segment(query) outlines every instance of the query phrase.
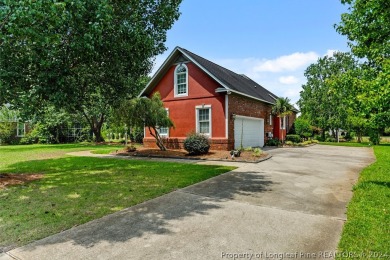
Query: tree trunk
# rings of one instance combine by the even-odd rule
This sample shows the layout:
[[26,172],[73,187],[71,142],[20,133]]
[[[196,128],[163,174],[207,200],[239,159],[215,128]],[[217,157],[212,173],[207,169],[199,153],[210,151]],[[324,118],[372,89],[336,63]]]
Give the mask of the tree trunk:
[[83,114],[87,121],[90,125],[92,131],[95,136],[95,142],[103,142],[105,141],[101,133],[101,129],[103,125],[104,121],[104,114],[101,114],[99,118],[95,117],[97,116],[88,117],[88,116],[83,110]]
[[[158,132],[156,128],[152,127],[152,130],[150,126],[149,128],[148,126],[149,132],[156,140],[156,144],[159,148],[161,151],[165,151],[167,150],[162,140],[161,141],[161,137]],[[154,134],[152,131],[153,128]]]
[[362,132],[358,132],[357,135],[358,138],[357,141],[359,143],[363,142],[362,141]]

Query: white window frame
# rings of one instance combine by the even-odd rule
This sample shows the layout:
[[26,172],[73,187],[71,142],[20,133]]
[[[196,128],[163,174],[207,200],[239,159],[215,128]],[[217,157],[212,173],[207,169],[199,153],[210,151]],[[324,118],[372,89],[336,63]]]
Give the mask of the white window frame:
[[[157,130],[159,134],[161,137],[165,137],[167,138],[169,137],[169,133],[170,129],[169,127],[161,127],[159,128],[157,128]],[[165,133],[161,134],[161,128],[168,128],[167,129],[167,133]],[[169,116],[169,108],[165,108],[166,111],[168,116]]]
[[200,105],[195,107],[196,121],[196,131],[198,134],[200,130],[199,127],[199,110],[202,109],[208,109],[209,111],[209,133],[201,133],[204,135],[210,138],[212,137],[212,109],[211,105]]
[[[24,123],[17,122],[17,137],[24,137],[26,132],[26,124]],[[23,124],[23,133],[20,133],[19,129],[19,125],[22,124]]]
[[[183,63],[176,65],[176,67],[174,73],[174,97],[181,97],[188,96],[188,67]],[[186,69],[186,93],[178,94],[178,87],[177,78],[178,74],[182,74],[181,73],[177,73],[178,68],[182,66],[184,66]]]
[[282,117],[280,119],[280,129],[286,129],[286,119],[285,121],[286,117],[286,116]]
[[271,125],[272,127],[273,123],[272,120],[273,122],[273,117],[271,113],[269,116],[269,125]]

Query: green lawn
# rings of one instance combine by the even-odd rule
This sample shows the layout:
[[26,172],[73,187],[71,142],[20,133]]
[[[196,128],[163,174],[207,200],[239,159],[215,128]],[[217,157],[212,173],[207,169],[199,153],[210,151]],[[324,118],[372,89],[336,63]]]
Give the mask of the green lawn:
[[372,147],[372,145],[368,142],[356,143],[358,142],[338,142],[340,143],[334,142],[320,142],[321,145],[328,145],[339,146],[356,147]]
[[44,173],[44,179],[0,190],[0,251],[25,244],[61,231],[156,197],[161,195],[215,176],[233,169],[233,167],[186,164],[132,160],[63,156],[66,152],[78,150],[103,149],[107,148],[73,145],[44,146],[40,145],[31,146],[8,146],[0,147],[0,173]]
[[102,150],[107,151],[111,151],[124,148],[124,145],[105,145],[83,144],[63,144],[59,145],[22,145],[4,146],[0,146],[0,170],[8,165],[19,162],[26,161],[43,159],[56,158],[61,157],[70,152],[88,150],[93,150],[97,152]]
[[362,171],[358,183],[353,187],[354,194],[352,199],[348,206],[347,217],[347,221],[344,228],[339,246],[340,255],[337,259],[347,259],[348,253],[351,253],[361,259],[375,258],[388,259],[390,258],[390,186],[390,145],[374,146],[374,150],[377,161]]

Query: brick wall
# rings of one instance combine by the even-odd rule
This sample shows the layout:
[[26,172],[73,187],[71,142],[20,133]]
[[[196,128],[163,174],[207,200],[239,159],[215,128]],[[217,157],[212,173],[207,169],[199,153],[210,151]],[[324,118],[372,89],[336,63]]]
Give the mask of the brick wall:
[[259,101],[241,96],[234,94],[230,94],[228,97],[228,108],[229,116],[228,131],[229,141],[230,139],[229,145],[229,149],[233,149],[234,145],[234,120],[232,116],[233,114],[238,115],[251,117],[260,118],[264,119],[265,131],[264,135],[266,140],[267,139],[266,134],[268,132],[273,132],[273,125],[270,125],[269,118],[272,109],[272,105]]
[[[229,150],[229,146],[228,141],[227,139],[219,139],[214,138],[210,139],[210,150]],[[185,138],[165,138],[164,141],[165,146],[169,149],[184,149],[183,143],[184,143]],[[156,142],[154,138],[144,138],[143,140],[143,144],[145,148],[157,148]]]

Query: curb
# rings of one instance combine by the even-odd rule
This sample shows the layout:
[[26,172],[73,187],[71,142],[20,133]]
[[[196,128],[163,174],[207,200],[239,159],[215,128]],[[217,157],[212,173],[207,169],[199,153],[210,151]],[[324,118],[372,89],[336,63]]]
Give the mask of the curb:
[[217,159],[197,158],[192,158],[184,157],[178,156],[180,157],[170,156],[148,155],[127,155],[115,154],[112,156],[116,157],[117,156],[126,157],[151,158],[170,159],[190,160],[199,161],[213,161],[230,162],[249,163],[258,163],[269,159],[273,157],[269,154],[268,153],[266,157],[255,161],[243,160],[235,160],[221,159]]

